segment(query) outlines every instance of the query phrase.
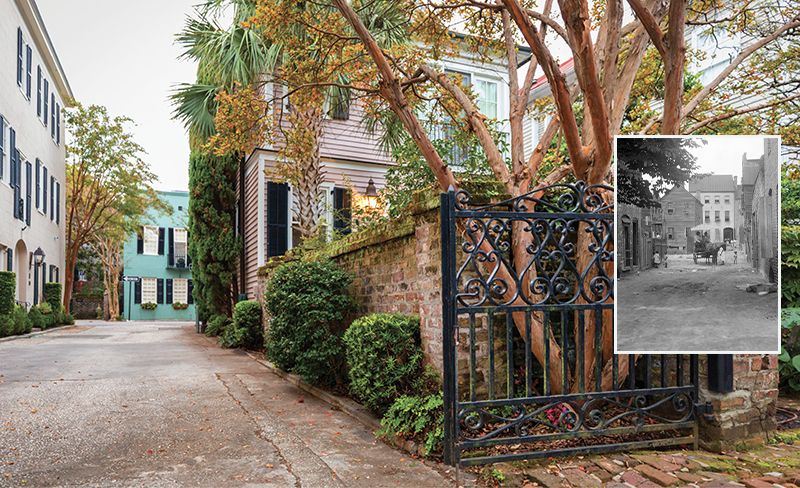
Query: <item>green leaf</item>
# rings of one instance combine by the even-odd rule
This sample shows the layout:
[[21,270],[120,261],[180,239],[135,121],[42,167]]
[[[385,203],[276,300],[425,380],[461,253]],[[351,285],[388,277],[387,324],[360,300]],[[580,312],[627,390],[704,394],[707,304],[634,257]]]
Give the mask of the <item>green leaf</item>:
[[792,359],[791,363],[798,372],[800,372],[800,354],[797,355],[792,358]]

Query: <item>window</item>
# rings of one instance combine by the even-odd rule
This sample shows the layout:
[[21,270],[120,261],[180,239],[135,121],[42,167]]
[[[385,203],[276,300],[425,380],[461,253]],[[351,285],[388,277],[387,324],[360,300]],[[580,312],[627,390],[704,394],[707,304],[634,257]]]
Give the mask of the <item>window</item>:
[[674,213],[673,203],[671,202],[669,202],[667,208],[667,214],[669,215],[673,215]]
[[720,222],[720,212],[721,211],[717,210],[715,212],[715,222]]
[[23,85],[23,47],[24,47],[22,30],[21,27],[18,27],[17,32],[17,71],[16,75],[17,79],[17,84],[21,89]]
[[[187,255],[187,246],[188,242],[187,235],[187,230],[182,228],[175,228],[173,231],[175,260],[183,258],[184,262]],[[186,303],[185,301],[180,303]]]
[[329,100],[330,105],[328,114],[332,119],[341,120],[349,120],[351,98],[350,89],[335,87],[331,92]]
[[726,205],[730,204],[730,198],[729,196],[725,196],[724,201],[724,202]]
[[48,124],[48,102],[50,94],[49,93],[49,83],[45,78],[44,82],[43,101],[43,122],[46,127]]
[[47,167],[42,166],[42,210],[46,217],[48,210],[48,171]]
[[60,145],[61,137],[61,127],[60,112],[61,108],[59,103],[57,101],[56,106],[56,139],[55,141],[57,145]]
[[705,212],[704,210],[704,222],[706,223],[710,223],[710,211],[706,210]]
[[174,278],[173,281],[173,303],[177,303],[188,304],[188,279],[184,278]]
[[715,204],[719,204],[720,203],[720,199],[719,195],[715,195],[714,198],[714,202]]
[[143,239],[144,245],[143,250],[143,254],[148,255],[158,255],[158,249],[159,231],[158,227],[152,226],[144,226],[143,231]]
[[724,216],[725,222],[730,222],[730,212],[729,210],[725,210]]
[[704,203],[707,204],[711,203],[710,202],[709,196],[708,198],[707,195],[704,199]]
[[477,104],[482,114],[491,119],[496,119],[498,116],[497,87],[497,83],[484,80],[477,80],[476,86],[477,96]]
[[142,288],[142,303],[157,303],[157,278],[141,278]]
[[667,230],[667,238],[669,239],[673,239],[674,233],[674,228],[672,227],[668,227]]

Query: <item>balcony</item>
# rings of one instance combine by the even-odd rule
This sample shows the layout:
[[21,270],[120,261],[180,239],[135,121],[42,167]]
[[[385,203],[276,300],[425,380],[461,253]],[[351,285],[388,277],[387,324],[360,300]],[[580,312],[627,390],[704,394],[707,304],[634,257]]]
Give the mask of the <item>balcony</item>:
[[184,254],[168,254],[168,261],[167,268],[174,269],[191,269],[191,260],[188,255]]

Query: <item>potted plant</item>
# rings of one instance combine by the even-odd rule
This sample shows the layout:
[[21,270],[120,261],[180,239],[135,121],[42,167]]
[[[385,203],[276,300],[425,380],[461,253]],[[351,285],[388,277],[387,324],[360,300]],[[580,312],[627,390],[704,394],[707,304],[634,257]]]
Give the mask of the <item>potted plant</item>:
[[175,302],[172,305],[173,309],[178,310],[184,310],[188,308],[188,304],[187,303]]
[[141,308],[144,310],[155,310],[158,304],[150,302],[146,302],[141,304]]

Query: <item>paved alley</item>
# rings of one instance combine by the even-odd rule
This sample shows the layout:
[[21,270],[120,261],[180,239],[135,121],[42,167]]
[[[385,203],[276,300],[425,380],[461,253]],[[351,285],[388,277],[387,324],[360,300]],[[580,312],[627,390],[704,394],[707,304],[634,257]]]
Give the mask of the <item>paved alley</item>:
[[193,323],[86,323],[33,338],[0,343],[0,486],[272,486],[276,487],[399,486],[429,487],[453,485],[446,475],[379,442],[363,425],[278,378],[242,352],[221,349],[195,332]]
[[745,291],[748,284],[765,283],[762,277],[746,262],[741,253],[737,264],[732,264],[732,253],[728,251],[725,265],[714,266],[702,260],[695,264],[690,255],[669,255],[669,267],[646,270],[638,274],[621,275],[617,285],[617,339],[619,351],[759,351],[776,350],[779,339],[778,310],[780,298],[776,292],[763,295]]

